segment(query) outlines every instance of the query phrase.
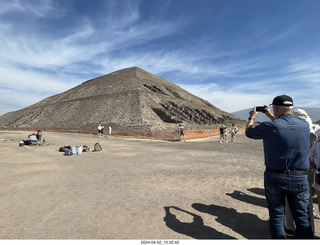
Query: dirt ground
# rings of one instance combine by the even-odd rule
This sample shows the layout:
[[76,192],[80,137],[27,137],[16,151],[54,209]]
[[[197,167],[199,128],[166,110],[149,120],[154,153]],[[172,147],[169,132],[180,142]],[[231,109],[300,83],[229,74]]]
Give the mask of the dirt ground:
[[[219,137],[183,142],[174,142],[100,137],[93,135],[67,134],[43,132],[43,136],[49,145],[43,146],[18,146],[19,142],[33,132],[20,132],[0,131],[1,156],[0,161],[0,239],[149,239],[269,239],[268,216],[264,194],[263,181],[264,168],[262,142],[248,139],[242,134],[237,135],[236,142],[219,144]],[[57,150],[63,145],[89,145],[92,149],[95,142],[99,142],[103,150],[99,152],[85,152],[80,155],[66,156]],[[316,234],[319,238],[319,220],[315,220]],[[313,205],[318,210],[316,200]]]

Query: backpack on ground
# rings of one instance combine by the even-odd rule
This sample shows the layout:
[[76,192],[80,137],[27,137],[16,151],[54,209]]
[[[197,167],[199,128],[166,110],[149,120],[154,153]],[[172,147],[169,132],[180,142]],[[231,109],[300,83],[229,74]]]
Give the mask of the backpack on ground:
[[95,142],[94,149],[93,151],[102,151],[102,149],[101,145],[97,142],[96,144]]
[[72,154],[76,155],[77,154],[77,150],[76,146],[72,146],[72,150],[71,148]]
[[76,150],[77,148],[77,153],[78,155],[82,154],[83,150],[83,146],[78,147],[77,145]]
[[64,146],[59,148],[59,152],[65,152],[67,150],[71,150],[71,146],[66,145]]
[[67,156],[72,156],[72,151],[69,149],[65,149],[64,153],[65,151],[64,155]]

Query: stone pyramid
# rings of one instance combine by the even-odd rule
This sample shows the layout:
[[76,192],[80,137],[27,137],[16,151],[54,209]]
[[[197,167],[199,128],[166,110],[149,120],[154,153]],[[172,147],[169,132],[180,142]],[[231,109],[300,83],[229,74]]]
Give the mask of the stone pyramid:
[[244,122],[233,115],[219,109],[208,102],[198,97],[193,95],[174,84],[137,67],[133,67],[120,70],[85,82],[67,91],[47,98],[39,102],[21,110],[10,112],[0,117],[0,125],[7,125],[8,128],[28,128],[32,129],[72,131],[78,129],[96,130],[98,124],[106,126],[112,126],[112,128],[122,132],[130,130],[165,130],[176,129],[178,124],[182,124],[189,129],[194,129],[217,128],[223,123],[228,125],[233,122],[242,126]]

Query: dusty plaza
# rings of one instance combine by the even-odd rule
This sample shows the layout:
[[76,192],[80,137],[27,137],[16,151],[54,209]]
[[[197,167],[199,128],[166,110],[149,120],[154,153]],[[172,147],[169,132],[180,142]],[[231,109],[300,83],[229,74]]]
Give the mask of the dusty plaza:
[[[263,174],[264,170],[262,141],[249,140],[241,132],[236,138],[236,142],[219,143],[219,136],[185,142],[177,142],[109,137],[100,138],[96,135],[89,135],[43,132],[43,136],[48,144],[44,146],[18,146],[19,142],[27,137],[30,132],[12,131],[0,131],[1,156],[0,161],[0,180],[1,184],[0,197],[0,239],[178,239],[269,239],[268,216],[263,185]],[[87,145],[92,148],[96,141],[100,143],[103,151],[93,152],[84,152],[80,155],[66,156],[57,150],[64,145]],[[315,220],[316,237],[319,237],[319,220]],[[314,208],[318,211],[318,204],[314,200]]]

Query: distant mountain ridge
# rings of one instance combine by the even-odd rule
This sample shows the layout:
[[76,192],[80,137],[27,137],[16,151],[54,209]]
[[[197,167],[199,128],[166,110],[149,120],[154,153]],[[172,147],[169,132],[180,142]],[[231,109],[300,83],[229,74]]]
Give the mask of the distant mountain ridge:
[[[316,108],[300,107],[293,107],[297,109],[302,109],[306,111],[313,122],[319,121],[320,119],[320,108]],[[248,109],[246,109],[234,112],[232,114],[242,120],[247,120],[248,116],[249,116],[249,112],[252,108]],[[256,121],[264,122],[269,120],[263,113],[259,113],[256,118]]]

